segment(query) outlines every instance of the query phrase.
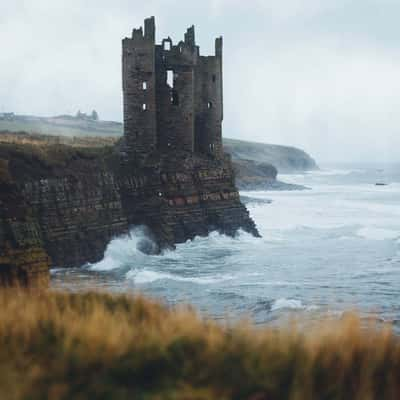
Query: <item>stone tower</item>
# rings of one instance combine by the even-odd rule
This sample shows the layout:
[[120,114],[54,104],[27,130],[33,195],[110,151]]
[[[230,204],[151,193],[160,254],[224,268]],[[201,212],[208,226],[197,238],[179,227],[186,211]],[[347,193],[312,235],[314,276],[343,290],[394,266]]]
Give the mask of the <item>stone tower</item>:
[[187,30],[184,40],[174,45],[170,37],[163,39],[161,44],[155,43],[155,21],[152,17],[145,20],[144,28],[134,29],[131,38],[124,38],[123,43],[123,88],[124,110],[124,132],[128,154],[131,159],[140,162],[156,149],[162,154],[171,151],[182,151],[196,153],[219,159],[223,157],[222,140],[223,102],[222,69],[222,37],[215,39],[215,56],[201,56],[199,48],[195,42],[194,25]]

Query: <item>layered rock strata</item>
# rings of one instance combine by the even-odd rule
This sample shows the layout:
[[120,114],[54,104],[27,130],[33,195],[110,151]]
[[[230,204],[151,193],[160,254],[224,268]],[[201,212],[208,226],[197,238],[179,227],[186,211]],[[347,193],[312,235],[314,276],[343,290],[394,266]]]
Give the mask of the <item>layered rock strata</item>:
[[[139,168],[121,161],[120,154],[112,149],[74,149],[64,145],[38,146],[19,146],[2,144],[0,148],[1,215],[0,226],[0,268],[11,281],[13,275],[22,274],[27,282],[34,279],[35,274],[44,277],[49,266],[60,267],[74,267],[101,260],[107,245],[113,237],[126,233],[132,225],[147,225],[160,248],[174,245],[200,235],[206,235],[213,230],[232,235],[240,228],[257,235],[257,230],[245,207],[240,201],[229,156],[225,156],[222,160],[197,156],[192,153],[178,152],[163,155],[155,153]],[[13,265],[13,273],[8,272]]]

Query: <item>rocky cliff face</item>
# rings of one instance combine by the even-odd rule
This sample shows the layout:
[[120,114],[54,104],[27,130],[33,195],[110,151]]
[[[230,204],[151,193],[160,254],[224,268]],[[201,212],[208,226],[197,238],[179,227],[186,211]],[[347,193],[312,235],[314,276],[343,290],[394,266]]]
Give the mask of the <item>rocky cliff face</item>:
[[246,160],[238,159],[233,162],[234,172],[235,170],[236,182],[237,186],[242,190],[251,190],[259,188],[263,188],[266,189],[270,185],[275,183],[278,173],[277,169],[273,165],[266,163],[258,162],[251,160]]
[[215,230],[232,235],[240,228],[257,235],[257,230],[246,209],[241,203],[234,182],[232,167],[228,156],[219,161],[209,158],[201,158],[185,153],[176,153],[164,156],[155,153],[140,170],[122,160],[112,148],[82,149],[61,145],[34,146],[26,145],[0,144],[1,213],[0,218],[0,270],[7,279],[12,280],[10,270],[15,274],[21,273],[26,281],[33,280],[35,275],[45,278],[48,266],[70,267],[100,260],[108,243],[113,237],[127,232],[130,226],[143,224],[149,227],[160,248],[169,246]]
[[315,160],[308,154],[302,150],[294,147],[242,141],[243,140],[224,139],[224,150],[230,154],[235,162],[243,160],[250,160],[256,163],[267,163],[273,165],[281,173],[287,173],[300,172],[314,170],[318,170],[318,166]]
[[8,170],[9,160],[0,159],[0,286],[13,286],[17,285],[26,286],[47,286],[49,278],[48,271],[50,260],[43,246],[40,236],[40,231],[37,222],[17,185],[13,182]]

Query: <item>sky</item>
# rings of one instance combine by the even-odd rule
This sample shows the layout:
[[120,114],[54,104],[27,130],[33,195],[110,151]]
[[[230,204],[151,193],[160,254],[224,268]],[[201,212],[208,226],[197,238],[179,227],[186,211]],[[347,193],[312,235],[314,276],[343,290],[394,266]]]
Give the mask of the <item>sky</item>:
[[158,42],[169,35],[176,42],[182,39],[187,27],[196,25],[196,40],[202,55],[213,55],[215,37],[222,35],[224,39],[224,116],[223,133],[226,137],[300,147],[308,152],[319,162],[367,162],[400,161],[400,47],[399,0],[180,0],[34,0],[0,0],[0,112],[48,116],[97,109],[101,119],[122,121],[121,40],[131,34],[133,28],[142,25],[144,18],[155,15]]

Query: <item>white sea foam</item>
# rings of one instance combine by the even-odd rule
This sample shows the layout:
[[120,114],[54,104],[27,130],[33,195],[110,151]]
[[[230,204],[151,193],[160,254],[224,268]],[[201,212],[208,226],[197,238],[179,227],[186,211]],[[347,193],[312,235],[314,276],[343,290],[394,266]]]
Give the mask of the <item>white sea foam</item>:
[[271,311],[275,311],[283,309],[291,309],[295,310],[304,309],[306,308],[300,300],[292,299],[281,298],[276,300],[275,300],[271,306]]
[[133,269],[128,271],[125,278],[133,280],[136,284],[145,284],[150,283],[161,280],[171,280],[181,282],[186,282],[204,285],[216,283],[232,279],[234,277],[231,275],[219,275],[200,277],[187,277],[174,274],[154,271],[145,269],[141,270]]
[[98,271],[108,271],[124,267],[124,266],[137,264],[145,258],[147,253],[151,253],[156,251],[157,246],[150,238],[145,227],[135,227],[127,234],[113,239],[107,246],[103,260],[97,263],[87,265],[90,269]]

